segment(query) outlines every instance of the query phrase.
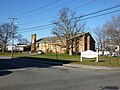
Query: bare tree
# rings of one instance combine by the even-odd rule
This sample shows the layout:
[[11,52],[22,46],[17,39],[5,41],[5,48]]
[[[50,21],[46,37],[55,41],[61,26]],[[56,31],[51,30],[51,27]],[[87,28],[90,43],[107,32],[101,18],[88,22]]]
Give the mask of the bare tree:
[[120,47],[120,40],[119,42],[120,38],[120,16],[115,16],[117,17],[112,17],[112,20],[106,23],[105,25],[107,38],[109,42],[109,44],[115,45],[119,45]]
[[75,36],[84,30],[84,26],[85,24],[80,22],[80,19],[82,18],[76,18],[76,13],[69,10],[69,8],[62,8],[59,12],[58,17],[59,15],[58,19],[57,19],[53,21],[54,27],[52,33],[58,37],[63,45],[65,46],[67,51],[69,51],[69,54],[73,55],[72,54],[74,45],[75,39],[74,41]]
[[[105,25],[106,31],[107,41],[109,45],[113,45],[113,46],[117,45],[120,46],[120,16],[113,16],[111,21],[107,22]],[[110,50],[113,51],[115,50]],[[120,51],[119,52],[120,54]]]
[[[120,16],[115,16],[111,18],[113,19],[109,21],[104,24],[103,27],[98,27],[93,30],[93,31],[95,35],[98,46],[98,48],[104,52],[105,49],[110,49],[109,45],[110,47],[110,45],[114,46],[115,45],[119,45],[120,47],[120,40],[119,42],[120,38]],[[113,51],[112,48],[111,50]]]
[[[6,49],[6,47],[9,43],[12,37],[12,31],[11,24],[9,23],[4,23],[0,25],[0,45],[3,53]],[[16,37],[17,31],[16,32],[17,27],[15,25],[14,30],[14,37]]]
[[106,31],[104,27],[97,27],[94,29],[93,30],[97,44],[98,49],[101,51],[102,51],[102,56],[104,53],[106,40]]
[[18,44],[25,45],[30,44],[30,42],[26,39],[28,38],[25,38],[20,34],[17,36]]
[[11,25],[8,23],[2,23],[4,24],[0,25],[0,40],[2,51],[3,53],[5,50],[6,46],[11,39],[11,32],[12,34]]

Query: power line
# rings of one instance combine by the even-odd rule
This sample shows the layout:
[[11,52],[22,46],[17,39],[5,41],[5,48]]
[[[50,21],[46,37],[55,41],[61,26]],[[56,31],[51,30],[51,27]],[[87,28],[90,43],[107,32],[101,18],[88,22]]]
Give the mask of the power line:
[[[41,14],[41,13],[49,11],[59,7],[73,2],[76,0],[72,0],[70,1],[65,3],[61,5],[54,7],[50,9],[46,10],[43,11],[32,15],[33,16],[34,15]],[[43,21],[48,19],[51,18],[55,17],[55,15],[47,18],[46,18],[35,21],[30,22],[26,23],[22,23],[21,25],[34,23],[37,22]],[[28,15],[27,17],[29,17]]]
[[39,10],[47,7],[59,2],[63,0],[57,0],[53,2],[52,2],[40,7],[26,12],[16,15],[13,15],[16,17],[25,15]]
[[[31,23],[40,22],[55,17],[57,15],[51,16],[40,20],[34,21],[33,22],[23,23],[23,24],[21,24],[22,26],[23,24],[31,24]],[[83,7],[85,6],[88,5],[96,1],[96,0],[92,0],[93,1],[88,2],[79,6],[79,7],[77,7],[71,10],[77,9],[81,7]],[[71,1],[64,4],[67,4],[73,2],[73,1]],[[41,12],[41,13],[43,13]],[[74,0],[75,1],[75,0]],[[50,9],[49,9],[50,10]]]
[[[65,3],[61,5],[51,8],[50,8],[46,10],[44,10],[40,12],[33,14],[27,16],[28,17],[29,17],[40,14],[42,13],[42,14],[46,12],[57,8],[65,5],[73,2],[77,0],[72,0],[70,1]],[[22,18],[27,17],[25,16],[23,16]]]
[[41,30],[51,28],[54,26],[50,26],[48,27],[36,29],[32,30],[34,29],[30,30],[20,31],[17,32],[21,33],[33,31]]
[[[79,18],[91,15],[100,13],[106,11],[119,7],[120,7],[120,5],[117,5],[106,9],[104,9],[91,13],[87,14],[77,17],[76,18]],[[74,19],[75,19],[75,18],[74,18]]]
[[[106,9],[104,9],[91,13],[87,14],[77,17],[73,18],[72,20],[79,18],[88,16],[100,13],[106,11],[119,7],[120,7],[120,5],[117,5]],[[28,28],[23,28],[22,30],[30,29],[43,27],[53,25],[51,24],[48,24],[39,26]]]
[[56,16],[52,16],[47,18],[46,18],[35,21],[24,23],[20,24],[23,25],[34,23],[39,22],[50,19],[51,18],[55,17]]
[[[12,15],[16,17],[24,16],[25,15],[39,10],[47,7],[53,5],[53,4],[57,3],[63,0],[57,0],[53,2],[49,3],[43,6],[41,6],[41,7],[22,13],[16,15]],[[8,18],[4,20],[8,20]],[[10,17],[9,17],[10,18]]]
[[94,18],[106,15],[114,13],[119,12],[120,10],[116,10],[114,11],[113,11],[101,14],[93,16],[86,18],[80,20],[85,20]]
[[21,30],[25,30],[38,28],[49,26],[54,25],[52,24],[44,24],[46,25],[42,25],[33,27],[20,29]]
[[75,8],[72,10],[77,9],[81,7],[83,7],[92,3],[96,1],[97,0],[93,0],[91,1],[86,3]]
[[[81,19],[81,21],[84,20],[90,19],[102,16],[114,13],[119,12],[120,10],[116,10],[114,11],[113,11],[101,14],[93,16],[86,18]],[[22,32],[34,31],[37,29],[31,28],[35,30],[30,30],[24,31]],[[36,30],[39,30],[42,29],[40,30],[45,29],[49,27],[43,28],[38,27],[41,28]],[[52,26],[48,28],[54,27]],[[52,24],[51,23],[51,25],[52,25]],[[49,26],[49,25],[48,24],[48,26]]]

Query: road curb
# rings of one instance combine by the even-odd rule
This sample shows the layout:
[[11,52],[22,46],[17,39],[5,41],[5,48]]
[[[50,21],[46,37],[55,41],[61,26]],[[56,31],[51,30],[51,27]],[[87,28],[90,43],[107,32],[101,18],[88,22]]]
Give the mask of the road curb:
[[80,68],[92,69],[101,70],[109,70],[120,71],[120,67],[116,67],[104,66],[97,66],[89,65],[75,64],[64,64],[56,62],[44,61],[37,61],[39,62],[52,65],[59,65],[67,67]]
[[99,66],[87,65],[74,64],[63,64],[63,66],[68,67],[81,68],[96,69],[97,70],[109,70],[120,71],[120,67],[113,67],[103,66]]

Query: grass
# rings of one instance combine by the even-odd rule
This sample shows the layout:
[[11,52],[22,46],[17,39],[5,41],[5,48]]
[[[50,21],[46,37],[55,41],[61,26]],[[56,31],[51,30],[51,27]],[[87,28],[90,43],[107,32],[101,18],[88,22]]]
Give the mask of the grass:
[[[12,56],[11,52],[7,52],[3,53],[0,52],[0,56],[5,57],[11,57]],[[13,56],[15,57],[24,56],[22,55],[27,55],[27,53],[23,53],[17,52],[18,53],[13,53]]]
[[0,56],[4,57],[5,56],[10,56],[10,53],[0,53]]
[[[63,61],[61,60],[65,61],[69,61],[73,64],[77,64],[92,65],[107,66],[120,66],[120,57],[116,58],[118,57],[111,57],[103,56],[99,56],[99,62],[95,62],[96,59],[95,58],[89,59],[83,58],[83,62],[80,62],[80,57],[81,56],[77,55],[70,56],[66,54],[58,54],[58,60]],[[37,58],[43,58],[49,60],[49,59],[53,61],[57,60],[56,54],[52,53],[48,53],[40,55],[35,54],[31,54],[19,53],[14,53],[14,57],[22,57]],[[11,56],[11,53],[0,53],[0,56]]]
[[[79,56],[77,55],[70,56],[66,54],[58,54],[58,60],[62,60],[71,61],[79,61]],[[29,57],[39,58],[43,58],[50,59],[57,60],[56,54],[52,53],[45,53],[47,54],[36,55],[26,56]]]
[[[77,64],[92,65],[107,66],[120,66],[120,57],[116,58],[118,57],[111,57],[103,56],[99,56],[99,62],[95,62],[96,59],[95,58],[89,59],[83,58],[83,62],[80,62],[80,57],[81,56],[77,55],[70,56],[66,54],[58,54],[58,60],[72,61],[70,62],[73,64]],[[48,54],[37,55],[33,55],[28,57],[39,58],[45,58],[50,59],[57,60],[56,54],[50,53],[46,53]]]

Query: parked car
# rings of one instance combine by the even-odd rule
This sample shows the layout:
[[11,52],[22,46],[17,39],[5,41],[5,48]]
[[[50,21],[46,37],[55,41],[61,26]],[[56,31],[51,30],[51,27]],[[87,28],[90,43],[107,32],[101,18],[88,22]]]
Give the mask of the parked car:
[[43,54],[45,53],[41,50],[39,50],[38,49],[37,54]]
[[117,53],[113,52],[112,55],[112,57],[117,57]]

